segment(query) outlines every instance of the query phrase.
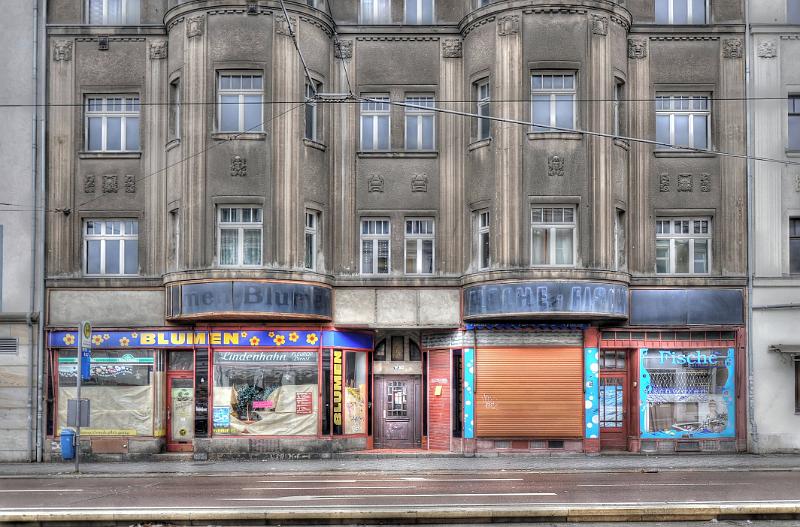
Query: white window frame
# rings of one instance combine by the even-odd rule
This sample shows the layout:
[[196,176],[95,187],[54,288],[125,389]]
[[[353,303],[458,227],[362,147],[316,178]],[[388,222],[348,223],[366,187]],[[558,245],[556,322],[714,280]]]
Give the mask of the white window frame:
[[[86,20],[87,24],[98,25],[135,25],[140,23],[141,17],[141,4],[140,0],[121,0],[121,15],[120,13],[121,20],[109,20],[109,0],[85,0],[86,16]],[[102,22],[91,21],[91,17],[92,3],[102,3]],[[128,21],[129,2],[135,2],[139,4],[139,20],[133,21]]]
[[[304,239],[305,256],[304,257],[304,268],[308,270],[317,271],[317,266],[319,222],[320,214],[318,211],[307,209],[305,212]],[[309,237],[311,240],[311,250],[309,255],[309,245],[308,243]],[[309,267],[309,256],[310,256],[311,260]]]
[[[320,142],[319,123],[319,106],[314,98],[315,92],[319,94],[322,88],[322,83],[312,78],[314,85],[313,90],[307,79],[305,83],[305,119],[304,123],[305,127],[304,134],[305,138],[316,142]],[[309,111],[311,118],[311,129],[309,134]]]
[[[536,133],[559,132],[564,131],[551,128],[557,125],[557,100],[559,96],[570,95],[572,98],[572,122],[568,128],[575,129],[577,124],[577,72],[573,71],[559,71],[533,70],[530,76],[530,122],[534,123],[534,97],[549,96],[550,105],[549,110],[550,126],[535,125],[531,127],[531,131]],[[572,88],[534,88],[534,80],[538,77],[549,77],[553,78],[560,77],[564,80],[570,76],[572,79]]]
[[613,96],[613,134],[618,137],[622,132],[624,127],[621,121],[623,114],[622,110],[624,83],[621,79],[614,79]]
[[[83,241],[83,268],[84,276],[139,276],[139,224],[138,219],[124,218],[90,218],[84,220],[82,225]],[[119,241],[119,253],[120,273],[106,273],[106,241]],[[89,273],[89,241],[100,241],[100,273]],[[125,248],[128,243],[133,243],[137,245],[137,268],[135,273],[125,273]],[[98,234],[88,234],[89,224],[100,224],[102,233]],[[109,224],[119,224],[119,233],[107,233]]]
[[787,101],[787,150],[794,152],[800,150],[800,125],[797,130],[798,137],[793,137],[792,134],[791,124],[792,120],[800,120],[800,94],[789,94]]
[[[491,267],[491,216],[488,210],[484,209],[476,212],[476,224],[477,262],[477,266],[480,271]],[[482,242],[483,235],[487,236],[488,246],[485,254]]]
[[[655,4],[661,1],[668,2],[668,21],[665,23],[671,25],[677,25],[674,21],[674,2],[682,2],[687,4],[687,21],[686,25],[702,25],[708,23],[708,17],[709,9],[708,0],[704,0],[704,13],[702,21],[694,21],[695,16],[693,10],[692,0],[657,0],[654,4],[656,13],[658,10]],[[660,22],[656,21],[656,23],[663,23],[665,22]]]
[[[711,148],[711,135],[712,119],[711,96],[706,93],[657,93],[656,98],[656,139],[660,142],[666,142],[671,145],[680,147],[707,150]],[[689,116],[689,145],[676,145],[675,138],[675,116]],[[695,116],[706,118],[706,126],[705,135],[706,147],[695,146]],[[669,123],[670,129],[668,142],[658,139],[658,120],[659,116],[669,116]],[[668,146],[657,145],[656,149],[670,149]],[[706,108],[702,108],[703,102]]]
[[[263,131],[264,119],[264,74],[260,71],[237,71],[221,70],[217,72],[217,102],[218,106],[217,115],[217,130],[222,133],[259,133]],[[222,128],[222,115],[223,107],[222,96],[234,96],[238,97],[238,107],[237,128],[234,130],[226,130]],[[260,114],[258,127],[245,128],[245,110],[246,104],[245,97],[257,95],[260,97],[259,108]],[[227,78],[239,77],[250,77],[251,81],[256,78],[260,79],[261,88],[222,88],[223,78]]]
[[[491,120],[484,118],[490,116],[491,108],[491,87],[489,79],[481,79],[475,83],[476,108],[476,112],[480,117],[477,118],[477,123],[476,136],[477,140],[483,140],[491,138]],[[484,122],[487,126],[485,136],[483,132]]]
[[[406,25],[431,25],[435,23],[435,0],[404,0],[404,17]],[[423,7],[424,3],[430,3],[431,19],[429,22],[422,19]],[[416,20],[409,19],[408,15],[409,11],[408,6],[412,2],[416,4],[416,12],[417,16]]]
[[387,24],[391,23],[391,6],[392,0],[361,0],[359,10],[361,24],[372,25]]
[[[404,122],[405,128],[404,133],[405,149],[413,151],[436,151],[436,116],[433,109],[435,106],[435,96],[430,94],[408,94],[405,98],[405,103],[415,105],[415,107],[406,106]],[[431,144],[428,148],[423,145],[424,130],[423,121],[425,117],[430,117],[432,122],[432,133]],[[412,127],[416,127],[416,134],[417,148],[410,147],[407,140],[409,131]],[[416,123],[411,126],[411,122]],[[418,107],[425,107],[425,109]]]
[[[577,228],[577,206],[568,204],[535,204],[531,206],[530,227],[530,240],[531,244],[530,255],[531,267],[559,267],[568,268],[576,266],[578,237]],[[558,230],[572,229],[572,250],[570,263],[555,264],[557,252],[556,232]],[[546,250],[546,256],[549,263],[534,263],[534,229],[545,229],[548,233],[548,246]],[[545,221],[543,216],[547,210],[552,211],[551,215],[558,211],[562,214],[562,221],[553,220]],[[571,214],[571,221],[563,219],[568,210]],[[537,210],[542,219],[536,220]]]
[[[384,93],[382,94],[365,94],[361,97],[377,100],[381,102],[365,101],[361,102],[360,109],[360,147],[362,151],[386,151],[391,150],[391,108],[389,94]],[[380,140],[379,128],[377,125],[379,121],[379,117],[387,116],[387,132],[388,136],[386,142],[387,148],[383,149],[378,147]],[[364,132],[365,128],[364,123],[367,119],[372,119],[372,148],[366,149],[364,143]]]
[[[431,275],[435,273],[436,266],[435,245],[435,219],[431,217],[406,217],[405,222],[404,261],[405,274],[414,275]],[[423,247],[424,241],[431,241],[431,272],[425,272],[422,270],[423,264]],[[415,269],[411,270],[408,269],[408,241],[414,241],[416,246],[414,250],[415,254]],[[424,230],[428,232],[420,232]]]
[[[389,218],[381,217],[361,218],[360,225],[359,262],[361,275],[386,275],[391,274],[392,267],[391,250],[391,223]],[[387,240],[387,271],[383,273],[378,272],[379,254],[379,241]],[[366,272],[364,268],[364,242],[371,242],[372,248],[372,272]]]
[[[220,205],[217,207],[216,236],[217,240],[216,245],[216,249],[217,259],[219,267],[228,268],[251,268],[260,267],[263,261],[264,241],[264,234],[263,207],[255,205]],[[258,230],[260,233],[259,261],[256,263],[244,264],[244,230]],[[222,230],[237,230],[236,262],[232,264],[222,264]],[[225,210],[238,210],[238,221],[227,221],[223,222],[223,215]],[[252,221],[246,222],[242,220],[242,211],[249,208],[251,219],[254,212],[258,210],[259,221]]]
[[626,211],[622,209],[616,208],[614,219],[614,270],[623,271],[627,270],[627,240],[626,217]]
[[174,134],[172,129],[168,129],[169,136],[169,140],[180,139],[181,135],[181,80],[179,76],[169,82],[169,107],[168,128],[173,124],[172,122],[174,119]]
[[[131,94],[108,94],[104,95],[85,95],[84,112],[85,143],[86,151],[97,152],[136,152],[141,150],[141,107],[139,95]],[[120,150],[111,150],[107,148],[108,125],[108,118],[120,118]],[[101,118],[101,149],[91,149],[90,142],[90,119]],[[137,126],[136,149],[128,148],[127,125],[128,119],[137,119]],[[115,105],[119,104],[122,109],[108,109],[111,104]],[[94,109],[98,103],[93,101],[99,101],[100,109]]]
[[[712,251],[713,241],[712,216],[700,216],[698,217],[656,217],[656,262],[655,269],[657,275],[677,275],[681,276],[694,275],[710,275],[712,267]],[[675,273],[675,261],[676,255],[675,244],[676,240],[689,240],[689,273]],[[707,259],[705,272],[694,272],[695,258],[695,240],[707,240]],[[658,241],[669,240],[668,268],[666,272],[658,272]],[[675,222],[684,222],[688,222],[688,233],[675,233]],[[698,224],[695,222],[706,222],[706,232],[694,232],[697,224],[700,231],[703,231],[703,223]],[[664,227],[669,226],[669,232],[664,232]],[[681,223],[681,232],[685,226]]]

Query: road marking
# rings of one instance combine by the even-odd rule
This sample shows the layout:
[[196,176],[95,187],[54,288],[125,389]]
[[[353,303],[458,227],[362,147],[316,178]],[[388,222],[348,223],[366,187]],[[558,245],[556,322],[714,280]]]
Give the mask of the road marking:
[[217,501],[302,501],[325,500],[350,499],[391,498],[409,497],[413,498],[428,497],[492,497],[525,496],[556,496],[556,493],[462,493],[458,494],[398,494],[358,495],[312,496],[291,496],[277,497],[255,498],[221,498]]
[[577,487],[619,487],[642,486],[724,486],[747,485],[752,485],[752,483],[744,482],[735,482],[731,483],[639,483],[617,484],[578,484]]
[[523,481],[523,478],[458,478],[440,479],[420,477],[400,477],[402,478],[376,479],[357,479],[335,480],[258,480],[257,483],[359,483],[370,482],[419,481],[442,482],[473,482],[496,481]]
[[250,491],[259,490],[326,490],[349,489],[392,489],[409,488],[407,489],[417,488],[414,486],[340,486],[336,487],[257,487],[243,488],[240,490],[246,490]]
[[60,489],[18,489],[0,490],[0,493],[10,493],[33,492],[33,493],[40,492],[82,492],[85,490],[81,489],[62,488]]

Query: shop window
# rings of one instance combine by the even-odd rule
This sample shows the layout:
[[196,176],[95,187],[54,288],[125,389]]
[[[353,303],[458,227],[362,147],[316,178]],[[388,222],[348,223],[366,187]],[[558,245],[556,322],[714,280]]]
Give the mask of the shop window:
[[640,400],[644,407],[641,413],[641,423],[642,437],[651,438],[708,437],[733,437],[735,432],[734,349],[669,350],[660,349],[640,350]]
[[531,212],[531,264],[535,266],[572,266],[575,262],[576,228],[575,206],[558,206],[556,207],[532,207]]
[[700,149],[708,149],[710,142],[710,120],[711,114],[710,97],[706,95],[657,95],[656,100],[656,140],[659,144],[655,148],[664,149],[670,145]]
[[269,354],[258,352],[216,352],[214,356],[213,379],[213,434],[218,435],[317,435],[319,382],[317,351],[287,352]]
[[710,267],[712,234],[710,217],[703,218],[656,218],[656,274],[708,274]]
[[198,348],[195,352],[195,437],[208,437],[209,433],[208,426],[208,398],[209,392],[208,388],[209,384],[209,353],[207,348]]
[[626,351],[602,351],[599,358],[599,365],[600,369],[611,370],[626,370]]
[[367,433],[366,424],[366,407],[368,399],[367,388],[367,353],[347,351],[345,357],[344,430],[344,434],[363,434]]
[[[93,349],[90,366],[91,379],[82,381],[81,397],[90,400],[90,418],[91,428],[82,432],[87,435],[92,435],[91,430],[103,430],[105,434],[147,436],[154,436],[154,415],[155,387],[161,385],[162,372],[155,372],[155,359],[153,350],[103,350]],[[76,380],[78,373],[76,350],[63,350],[58,352],[58,411],[57,417],[58,435],[67,422],[67,400],[77,398]],[[93,338],[104,338],[96,334]]]

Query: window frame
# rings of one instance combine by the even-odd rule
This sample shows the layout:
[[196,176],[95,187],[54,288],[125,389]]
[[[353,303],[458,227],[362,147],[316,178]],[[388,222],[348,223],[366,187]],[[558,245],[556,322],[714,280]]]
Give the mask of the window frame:
[[[793,152],[800,151],[800,94],[793,94],[788,94],[787,101],[787,143],[786,150]],[[792,122],[796,120],[796,135],[792,136]]]
[[[418,151],[427,152],[436,151],[437,147],[436,126],[436,112],[432,109],[436,106],[434,94],[411,94],[406,94],[404,101],[407,104],[412,104],[418,106],[426,106],[430,109],[404,106],[404,147],[406,151]],[[424,118],[430,117],[432,124],[431,130],[432,130],[431,144],[429,148],[424,146]],[[408,137],[410,129],[409,123],[410,119],[415,121],[417,147],[413,148],[409,146]]]
[[[667,2],[668,16],[668,22],[658,21],[657,17],[659,0],[654,1],[654,21],[656,24],[671,25],[705,25],[709,23],[709,1],[707,0],[703,2],[704,8],[703,21],[694,21],[693,4],[692,0],[662,0]],[[686,4],[687,22],[684,24],[679,24],[674,22],[674,5],[676,1],[685,2]]]
[[181,139],[181,133],[181,77],[176,77],[170,81],[169,86],[168,129],[168,139],[171,140]]
[[[789,245],[788,249],[789,257],[789,274],[796,275],[800,274],[800,258],[798,258],[797,267],[796,271],[793,270],[792,261],[792,241],[795,240],[800,244],[800,217],[794,216],[789,218],[788,230],[789,238]],[[792,227],[794,222],[798,222],[798,227],[797,234],[793,235],[793,231]]]
[[[221,268],[257,268],[263,266],[264,256],[264,212],[263,207],[259,205],[239,204],[218,204],[216,214],[216,247],[217,265]],[[259,263],[244,264],[244,230],[259,230],[260,234],[259,253]],[[237,230],[236,251],[236,263],[232,264],[226,264],[222,263],[222,230]],[[240,210],[239,217],[241,217],[241,211],[245,209],[250,209],[251,218],[253,211],[258,210],[260,215],[260,221],[256,222],[233,221],[223,222],[222,220],[223,210]]]
[[[85,94],[83,110],[84,116],[84,144],[87,152],[108,152],[112,153],[135,152],[141,152],[141,99],[138,94],[123,93],[119,94]],[[120,118],[120,149],[112,150],[108,148],[108,118]],[[100,149],[92,149],[90,141],[90,120],[101,118],[101,126]],[[137,119],[136,149],[128,148],[128,119]],[[121,101],[122,110],[108,110],[109,100],[117,100]],[[90,110],[90,103],[93,99],[101,101],[101,110]],[[129,104],[133,105],[136,110],[126,110]]]
[[[489,139],[491,136],[491,120],[486,118],[491,116],[491,86],[489,78],[484,78],[473,82],[476,105],[476,113],[479,117],[476,118],[476,131],[475,136],[478,141]],[[485,87],[485,97],[482,91]],[[485,136],[484,133],[484,124],[485,126]]]
[[787,0],[786,20],[787,24],[791,25],[795,25],[800,24],[800,0]]
[[[359,270],[361,275],[373,276],[390,275],[392,271],[391,244],[391,220],[387,217],[361,217],[359,224]],[[379,241],[387,241],[387,271],[384,273],[379,272]],[[370,241],[372,246],[372,272],[366,272],[364,269],[364,241]],[[364,225],[370,223],[375,223],[376,228],[379,222],[386,225],[386,232],[378,233],[364,233]]]
[[[318,255],[318,249],[320,212],[312,209],[305,209],[304,238],[304,245],[305,249],[304,262],[304,269],[312,271],[317,271]],[[311,251],[310,256],[308,250],[309,246],[308,241],[311,236]],[[309,255],[311,259],[309,266]]]
[[[359,107],[359,147],[361,151],[368,152],[381,152],[390,151],[392,147],[391,137],[392,123],[390,96],[387,92],[377,94],[363,94],[362,97],[379,100],[382,102],[362,101]],[[387,117],[387,128],[386,148],[379,148],[380,141],[379,126],[377,126],[380,117]],[[366,118],[372,119],[372,148],[366,149],[364,143],[364,132],[365,128],[364,123]],[[381,109],[376,109],[371,107],[381,105]]]
[[[532,267],[563,268],[570,268],[576,266],[578,237],[577,208],[576,204],[540,204],[536,203],[531,205],[530,212],[530,263]],[[559,229],[572,229],[572,240],[571,263],[555,263],[556,257],[558,253],[556,231]],[[546,259],[553,263],[534,263],[534,229],[546,229],[548,232],[548,246],[546,250]],[[563,218],[563,211],[570,210],[572,213],[572,220],[568,222],[564,221],[559,222],[555,221],[544,222],[544,210],[555,210],[561,209]],[[541,210],[542,220],[538,221],[534,220],[534,215],[536,210]]]
[[[558,118],[557,105],[559,96],[568,95],[572,97],[572,123],[568,128],[574,131],[577,127],[578,118],[577,111],[577,83],[578,72],[574,70],[531,70],[530,75],[530,121],[532,124],[529,131],[533,133],[563,133],[567,130],[559,130],[552,127],[566,128],[558,125]],[[549,126],[545,126],[534,124],[534,98],[538,96],[541,97],[545,96],[549,97]],[[557,76],[561,76],[563,78],[572,77],[572,88],[534,88],[534,80],[537,77],[542,77],[542,87],[544,84],[544,77],[551,77],[551,79]]]
[[[406,217],[404,220],[404,272],[408,275],[418,275],[429,276],[435,274],[436,267],[435,252],[436,245],[435,240],[436,233],[435,228],[435,218],[431,217]],[[423,246],[425,241],[431,241],[431,272],[422,272],[423,262]],[[409,224],[411,223],[413,232],[413,222],[430,222],[430,232],[426,233],[409,233]],[[415,253],[415,271],[409,271],[408,266],[408,242],[412,240],[416,242]]]
[[[489,209],[476,210],[476,237],[477,249],[476,253],[477,259],[477,266],[479,270],[489,269],[491,265],[491,215]],[[487,239],[486,247],[486,251],[484,254],[484,244],[482,243],[484,235]]]
[[[712,94],[708,93],[689,92],[675,93],[657,92],[655,97],[656,127],[656,141],[669,144],[671,146],[656,145],[656,149],[670,151],[676,149],[687,148],[699,150],[710,150],[712,146],[711,136],[712,120]],[[689,116],[688,134],[689,145],[679,145],[675,143],[675,117],[681,115]],[[694,121],[696,116],[705,116],[706,120],[705,140],[706,144],[702,147],[696,146]],[[669,141],[662,141],[658,135],[658,118],[665,115],[669,117]],[[706,109],[699,109],[691,108],[697,98],[706,102]],[[675,108],[675,102],[689,99],[689,109]],[[659,109],[659,103],[666,99],[669,100],[669,109]]]
[[[109,21],[109,0],[98,0],[103,3],[102,12],[103,22],[91,22],[92,4],[94,0],[85,0],[86,17],[85,18],[87,24],[92,25],[139,25],[141,22],[141,4],[140,0],[121,0],[121,12],[120,16],[121,20],[113,21]],[[129,22],[128,20],[129,2],[138,2],[139,19],[135,22]]]
[[[359,23],[365,25],[382,25],[391,23],[391,16],[392,0],[361,0],[359,3]],[[365,6],[369,2],[373,6],[368,10]]]
[[[115,218],[85,218],[82,222],[83,263],[82,269],[84,277],[132,277],[140,275],[139,239],[139,218]],[[107,241],[119,241],[119,263],[121,272],[117,273],[106,272],[106,245]],[[100,241],[100,259],[99,264],[100,272],[96,273],[89,272],[89,241]],[[137,256],[136,273],[125,273],[125,248],[131,242],[135,243]],[[92,221],[102,225],[102,234],[88,234],[89,225]],[[120,234],[106,233],[108,223],[120,222]],[[128,233],[128,223],[135,226],[136,233]]]
[[[321,143],[319,106],[317,101],[313,97],[308,79],[305,80],[304,87],[305,91],[304,104],[305,117],[304,122],[304,138],[316,142]],[[322,90],[322,82],[312,78],[314,85],[314,89],[317,94]],[[311,132],[309,135],[309,112],[311,112]]]
[[[436,23],[435,8],[435,0],[404,0],[404,21],[405,25],[432,25]],[[431,20],[427,21],[422,20],[423,5],[426,1],[430,3]],[[417,20],[409,20],[408,14],[409,12],[408,6],[410,2],[416,3]]]
[[624,93],[625,83],[622,79],[614,78],[613,97],[613,134],[618,137],[625,134],[626,132],[624,124],[622,120],[624,116],[624,109],[623,105],[624,101]]
[[614,268],[618,271],[627,271],[627,238],[626,219],[627,215],[625,209],[615,208],[614,227]]
[[[713,237],[713,216],[657,216],[655,227],[655,254],[656,258],[655,265],[655,274],[663,276],[708,276],[712,273]],[[675,240],[689,240],[689,272],[685,273],[675,272],[676,251]],[[695,272],[695,240],[707,240],[707,259],[705,272]],[[658,240],[669,240],[668,268],[666,272],[658,272]],[[674,227],[677,221],[689,221],[689,233],[673,233]],[[694,222],[707,221],[707,233],[694,233]],[[669,233],[658,233],[659,222],[668,222],[670,229]]]
[[[263,133],[264,129],[264,86],[265,76],[262,70],[217,70],[216,81],[216,99],[217,107],[216,116],[217,122],[216,124],[217,132],[222,133]],[[222,113],[224,108],[222,100],[223,96],[234,96],[238,97],[237,107],[238,109],[237,120],[237,129],[233,130],[229,130],[223,129],[223,117]],[[259,108],[260,114],[258,127],[245,128],[245,124],[246,118],[245,109],[247,105],[245,97],[258,95],[260,99]],[[254,78],[259,78],[261,83],[261,88],[252,88],[248,89],[240,88],[222,88],[222,84],[223,78],[228,77],[232,78],[237,76],[241,78],[246,76],[251,78],[251,85]]]
[[794,365],[795,379],[795,414],[800,414],[800,355],[795,355],[793,358]]

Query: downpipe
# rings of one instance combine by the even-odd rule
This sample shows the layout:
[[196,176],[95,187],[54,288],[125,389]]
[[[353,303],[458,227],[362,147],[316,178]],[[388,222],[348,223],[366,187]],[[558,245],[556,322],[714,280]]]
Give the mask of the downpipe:
[[36,205],[34,209],[38,210],[38,221],[35,225],[35,236],[38,240],[37,247],[40,264],[39,296],[38,307],[39,311],[38,324],[37,358],[36,371],[36,421],[35,426],[36,462],[43,462],[44,418],[44,375],[45,353],[44,336],[45,276],[45,221],[46,217],[45,176],[46,107],[40,103],[46,100],[46,76],[40,73],[41,65],[46,64],[46,30],[47,0],[33,0],[37,10],[35,33],[37,42],[41,39],[42,45],[36,47],[35,61],[37,61],[36,112],[39,124],[37,128],[38,136],[37,148],[38,160],[38,190],[35,201]]

